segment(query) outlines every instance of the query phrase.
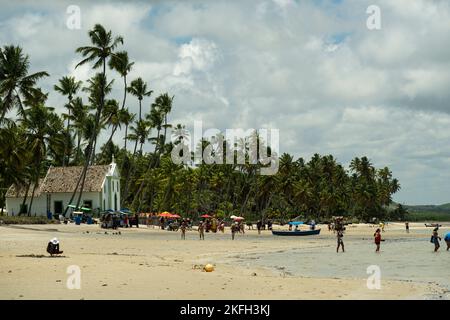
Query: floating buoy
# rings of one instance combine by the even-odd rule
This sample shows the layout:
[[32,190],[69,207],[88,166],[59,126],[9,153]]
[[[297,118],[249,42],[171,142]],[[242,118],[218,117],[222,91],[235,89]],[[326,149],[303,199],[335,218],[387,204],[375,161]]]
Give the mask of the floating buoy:
[[204,268],[204,269],[206,272],[210,272],[214,271],[214,266],[211,264],[206,264]]

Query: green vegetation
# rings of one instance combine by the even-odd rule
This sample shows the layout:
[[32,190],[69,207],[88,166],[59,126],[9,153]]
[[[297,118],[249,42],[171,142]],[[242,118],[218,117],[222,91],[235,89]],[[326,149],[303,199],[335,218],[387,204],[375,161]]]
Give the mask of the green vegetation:
[[[54,87],[57,93],[67,97],[66,112],[60,115],[46,105],[47,95],[36,85],[39,79],[49,75],[45,72],[29,74],[29,60],[20,47],[4,46],[0,51],[0,209],[5,204],[4,195],[11,184],[24,184],[28,190],[45,174],[49,166],[84,166],[70,202],[79,205],[84,186],[86,168],[93,164],[109,164],[114,156],[121,171],[122,205],[140,212],[172,211],[185,216],[197,217],[199,213],[218,213],[224,217],[234,214],[252,219],[267,218],[289,219],[298,215],[323,220],[333,215],[346,215],[358,220],[367,221],[373,218],[402,218],[403,210],[386,210],[392,204],[392,195],[400,189],[399,183],[388,168],[375,168],[367,157],[355,157],[348,168],[344,168],[332,155],[315,155],[308,161],[302,158],[295,159],[287,153],[281,155],[278,174],[267,176],[260,175],[261,164],[241,164],[208,165],[204,163],[195,168],[173,163],[170,156],[174,146],[182,141],[170,142],[170,128],[182,133],[186,130],[183,124],[170,124],[170,114],[175,103],[175,97],[165,93],[158,95],[148,104],[153,92],[142,78],[132,79],[128,87],[127,75],[134,66],[125,51],[115,51],[125,41],[119,36],[114,36],[100,25],[96,25],[89,33],[90,45],[75,49],[81,56],[77,66],[90,63],[94,70],[101,70],[84,84],[69,76],[62,77]],[[110,72],[117,72],[123,79],[123,97],[120,102],[110,97],[114,82],[107,80]],[[114,144],[113,139],[122,126],[125,130],[123,147]],[[108,141],[97,149],[97,137],[108,129]],[[212,142],[203,138],[196,147],[203,150]],[[139,115],[131,113],[129,108],[131,104],[139,106]],[[7,119],[7,112],[17,110],[17,119]],[[224,141],[222,153],[226,154],[230,142]],[[80,91],[88,93],[87,102],[78,95]],[[240,142],[247,150],[250,138]],[[127,142],[131,142],[131,151],[127,149]],[[34,186],[30,197],[34,198]]]
[[405,208],[409,211],[408,218],[411,221],[450,221],[450,204],[449,203],[441,205],[418,205],[414,206],[410,205],[405,205]]

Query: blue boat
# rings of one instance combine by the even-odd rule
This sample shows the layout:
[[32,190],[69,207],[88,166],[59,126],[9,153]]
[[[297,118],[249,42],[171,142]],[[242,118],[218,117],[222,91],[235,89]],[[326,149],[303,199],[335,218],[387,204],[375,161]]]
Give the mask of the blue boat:
[[316,229],[314,230],[308,230],[300,231],[302,230],[292,231],[278,231],[272,230],[272,234],[274,235],[281,236],[303,236],[316,235],[320,234],[320,230],[322,229]]

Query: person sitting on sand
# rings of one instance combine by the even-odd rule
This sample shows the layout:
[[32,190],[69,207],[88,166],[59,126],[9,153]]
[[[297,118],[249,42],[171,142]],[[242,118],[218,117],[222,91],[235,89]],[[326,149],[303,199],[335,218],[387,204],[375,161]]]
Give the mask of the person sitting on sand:
[[204,225],[203,221],[200,221],[199,226],[198,224],[198,229],[200,240],[204,240]]
[[374,234],[375,241],[376,247],[376,252],[379,253],[380,251],[380,245],[382,240],[381,237],[381,230],[379,227]]
[[444,239],[447,245],[447,249],[445,250],[449,251],[450,247],[450,232],[448,233],[447,233]]
[[343,236],[343,232],[344,231],[340,230],[338,231],[337,232],[337,248],[336,252],[339,252],[339,248],[342,247],[342,252],[345,252],[344,247]]
[[54,238],[50,240],[47,246],[47,251],[51,256],[59,254],[61,254],[64,252],[59,250],[59,240],[56,238]]
[[439,242],[441,239],[438,234],[438,228],[435,228],[433,231],[430,242],[434,244],[435,245],[435,249],[434,252],[436,252],[438,251],[440,247],[440,243]]

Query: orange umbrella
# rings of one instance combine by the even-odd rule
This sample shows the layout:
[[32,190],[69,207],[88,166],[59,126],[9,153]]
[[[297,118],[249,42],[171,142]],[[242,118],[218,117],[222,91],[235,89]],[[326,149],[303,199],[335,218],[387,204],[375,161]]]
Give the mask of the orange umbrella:
[[181,216],[177,214],[171,214],[171,217],[174,218],[181,218]]
[[213,217],[207,214],[205,214],[199,217],[204,218],[211,218]]
[[172,214],[166,211],[166,212],[161,213],[157,216],[162,217],[172,217]]

